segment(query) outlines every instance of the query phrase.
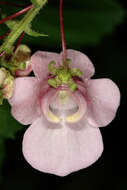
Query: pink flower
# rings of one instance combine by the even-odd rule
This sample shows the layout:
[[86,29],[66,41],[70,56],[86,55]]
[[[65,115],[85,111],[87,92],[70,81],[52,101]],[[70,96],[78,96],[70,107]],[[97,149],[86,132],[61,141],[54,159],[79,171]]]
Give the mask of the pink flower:
[[34,54],[31,59],[33,70],[35,74],[35,77],[27,77],[17,78],[15,81],[15,87],[13,96],[9,101],[12,106],[12,115],[21,123],[25,125],[32,124],[25,132],[23,140],[23,152],[25,159],[36,169],[48,173],[52,173],[60,176],[64,176],[70,173],[87,167],[94,163],[101,155],[103,147],[102,137],[99,128],[107,125],[114,119],[120,100],[120,93],[118,87],[109,79],[90,79],[94,73],[94,67],[88,57],[82,53],[74,50],[67,50],[67,57],[71,59],[70,68],[79,68],[83,73],[81,81],[77,78],[74,79],[78,87],[74,92],[71,92],[67,86],[63,85],[56,89],[48,85],[49,72],[48,71],[48,65],[50,61],[54,60],[57,66],[62,62],[62,54],[43,52],[39,51]]

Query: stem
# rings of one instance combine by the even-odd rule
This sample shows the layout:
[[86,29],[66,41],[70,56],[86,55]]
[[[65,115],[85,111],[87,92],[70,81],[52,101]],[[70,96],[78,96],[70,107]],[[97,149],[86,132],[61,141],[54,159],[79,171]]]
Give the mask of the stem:
[[16,13],[1,20],[0,19],[0,24],[1,24],[16,17],[26,12],[33,7],[33,5],[29,5],[29,6]]
[[14,53],[16,50],[20,44],[25,34],[25,32],[23,31],[19,38],[13,51]]
[[24,5],[14,3],[5,1],[1,1],[0,4],[1,5],[7,5],[19,7],[24,7]]
[[63,0],[60,0],[60,11],[59,9],[60,13],[60,22],[61,36],[62,43],[63,57],[64,65],[66,66],[67,65],[66,58],[67,57],[66,48],[65,36],[64,32],[63,19]]
[[26,26],[27,26],[31,23],[34,18],[38,13],[43,6],[45,5],[46,1],[40,6],[38,7],[33,7],[33,4],[32,7],[23,18],[19,23],[15,25],[11,32],[8,36],[3,44],[0,48],[0,52],[5,51],[7,52],[5,53],[10,53],[12,45],[13,45],[17,38],[21,35],[23,31],[25,31]]
[[0,40],[6,37],[7,35],[8,37],[8,35],[11,31],[10,30],[4,34],[0,36]]

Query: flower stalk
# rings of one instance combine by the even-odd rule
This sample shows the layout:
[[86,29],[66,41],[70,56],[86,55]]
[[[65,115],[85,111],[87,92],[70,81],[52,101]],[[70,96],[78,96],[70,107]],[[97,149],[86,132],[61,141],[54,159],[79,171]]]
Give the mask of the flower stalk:
[[62,44],[63,56],[63,60],[65,68],[69,67],[68,66],[68,64],[66,60],[67,59],[66,50],[66,44],[64,31],[63,20],[63,0],[60,0],[60,22],[61,36]]
[[1,20],[0,23],[1,24],[7,21],[17,17],[18,16],[26,12],[34,6],[32,5],[29,6],[16,13]]

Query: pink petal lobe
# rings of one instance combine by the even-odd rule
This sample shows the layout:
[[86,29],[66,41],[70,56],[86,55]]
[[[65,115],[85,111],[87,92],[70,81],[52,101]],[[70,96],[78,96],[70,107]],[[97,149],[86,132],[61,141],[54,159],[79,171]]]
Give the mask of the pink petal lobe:
[[99,129],[90,127],[86,123],[83,128],[79,123],[76,130],[72,127],[65,125],[65,123],[61,123],[59,128],[54,128],[46,126],[46,124],[42,118],[37,119],[27,130],[24,135],[23,144],[23,153],[25,158],[31,166],[37,170],[62,176],[68,175],[70,173],[87,167],[95,162],[100,156],[103,150],[103,144],[101,135]]
[[12,114],[16,120],[17,120],[23,124],[28,125],[26,124],[31,124],[38,115],[38,110],[37,112],[38,107],[37,100],[39,89],[39,85],[38,80],[34,77],[21,77],[23,78],[19,78],[15,79],[14,88],[14,90],[12,98],[9,99],[9,102],[12,106]]
[[[84,80],[85,78],[89,78],[93,76],[95,71],[94,67],[92,63],[88,57],[84,54],[78,51],[70,49],[68,49],[67,52],[67,58],[71,59],[70,66],[70,68],[78,68],[83,72],[83,76]],[[61,55],[62,57],[62,52]]]
[[120,103],[120,92],[117,86],[112,80],[108,79],[98,79],[94,80],[90,80],[88,84],[87,90],[88,92],[89,106],[88,121],[92,126],[99,127],[105,126],[109,124],[114,118],[117,110]]
[[45,52],[41,51],[37,51],[31,58],[31,62],[33,70],[35,74],[39,80],[42,80],[47,78],[49,72],[48,71],[48,65],[50,62],[51,61],[55,61],[57,66],[59,62],[59,54],[55,53]]

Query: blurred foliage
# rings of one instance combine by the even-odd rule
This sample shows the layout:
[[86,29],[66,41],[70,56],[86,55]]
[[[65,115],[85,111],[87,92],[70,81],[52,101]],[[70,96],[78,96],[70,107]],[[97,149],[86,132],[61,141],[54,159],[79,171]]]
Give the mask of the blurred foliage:
[[[116,0],[72,0],[64,0],[64,8],[63,12],[64,16],[64,24],[65,32],[67,43],[67,47],[72,48],[79,48],[83,46],[89,46],[98,45],[102,39],[106,35],[110,35],[116,28],[119,25],[124,21],[125,15],[125,10],[121,6]],[[60,48],[61,44],[59,20],[59,0],[49,0],[47,5],[38,15],[33,22],[33,27],[32,28],[36,31],[44,33],[48,35],[48,37],[42,37],[37,38],[31,37],[26,35],[23,42],[30,46],[35,47],[38,49],[45,47],[46,48]],[[119,75],[119,63],[124,52],[121,49],[121,54],[119,53],[120,49],[107,41],[103,44],[103,48],[98,49],[96,53],[96,61],[93,55],[93,57],[96,64],[98,62],[97,70],[107,72],[106,75],[109,73],[109,77],[113,75]],[[1,173],[2,163],[5,156],[5,140],[9,138],[14,139],[16,132],[22,129],[22,126],[11,116],[10,109],[10,105],[5,101],[3,105],[0,108],[0,171]],[[0,5],[1,12],[9,16],[11,14],[16,12],[22,8],[15,8],[8,6],[4,5]],[[2,24],[0,27],[0,35],[4,34],[8,29],[6,25]],[[30,1],[26,0],[18,1],[20,0],[13,0],[15,2],[22,4],[28,5]],[[12,175],[14,182],[12,183],[16,184],[14,177]],[[112,70],[110,67],[111,63],[115,63],[111,65],[113,69]],[[24,169],[21,174],[24,176]],[[123,57],[126,58],[126,52]],[[103,53],[100,57],[101,51]],[[31,179],[30,180],[30,184],[32,184]],[[12,0],[8,0],[8,1],[12,2]],[[95,54],[95,48],[94,50],[94,56]],[[15,151],[12,150],[15,155]],[[27,174],[25,178],[27,180]],[[108,48],[108,53],[106,52]],[[114,62],[115,58],[117,60]],[[20,182],[22,185],[22,180]],[[23,16],[20,16],[19,19]],[[123,76],[123,73],[120,74]],[[123,59],[124,65],[125,63]]]
[[[84,0],[86,1],[78,0],[64,0],[64,8],[63,12],[64,20],[64,24],[66,39],[68,47],[72,47],[74,46],[79,47],[82,45],[95,45],[100,42],[103,36],[111,33],[115,28],[118,25],[123,21],[125,14],[124,10],[117,1],[113,0]],[[38,32],[43,32],[49,36],[45,38],[36,38],[30,37],[26,35],[23,42],[28,44],[26,45],[31,45],[39,47],[44,46],[51,47],[59,47],[61,39],[60,37],[59,14],[59,1],[55,0],[53,1],[49,0],[47,5],[40,13],[33,22],[33,29],[40,31]],[[16,10],[7,6],[3,6],[2,11],[9,15]],[[0,34],[2,34],[8,29],[2,25],[0,30]],[[22,3],[28,1],[21,1]],[[14,2],[20,2],[14,0]]]

